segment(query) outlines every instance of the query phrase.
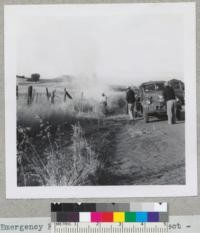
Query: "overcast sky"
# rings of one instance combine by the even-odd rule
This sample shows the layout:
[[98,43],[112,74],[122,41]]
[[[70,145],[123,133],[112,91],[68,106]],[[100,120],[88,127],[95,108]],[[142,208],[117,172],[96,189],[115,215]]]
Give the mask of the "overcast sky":
[[173,78],[183,79],[184,73],[184,23],[183,16],[177,9],[172,7],[168,8],[161,4],[156,7],[155,5],[134,5],[108,6],[58,6],[54,7],[52,6],[44,7],[39,6],[19,7],[17,8],[13,23],[16,31],[17,57],[17,74],[29,76],[36,72],[41,74],[42,78],[54,78],[65,74],[90,76],[94,76],[103,82],[118,83],[128,83],[148,81],[153,79],[162,80]]

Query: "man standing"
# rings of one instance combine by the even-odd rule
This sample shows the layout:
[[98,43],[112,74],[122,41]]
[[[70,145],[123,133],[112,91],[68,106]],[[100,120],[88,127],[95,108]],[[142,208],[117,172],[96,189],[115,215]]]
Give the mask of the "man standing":
[[170,85],[169,82],[165,82],[164,94],[164,98],[166,102],[167,106],[167,112],[168,120],[168,124],[172,124],[176,123],[176,98],[175,93],[173,89]]
[[102,112],[105,116],[107,113],[107,96],[103,93],[102,93],[100,101],[101,106],[102,110]]
[[131,120],[135,119],[134,118],[134,114],[135,98],[135,94],[133,90],[132,91],[131,87],[128,87],[126,94],[126,98],[128,107],[128,111],[130,119]]

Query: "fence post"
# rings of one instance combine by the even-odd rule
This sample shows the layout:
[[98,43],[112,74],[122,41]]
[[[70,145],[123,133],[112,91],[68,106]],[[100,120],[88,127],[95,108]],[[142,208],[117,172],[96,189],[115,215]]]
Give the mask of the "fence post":
[[32,103],[33,92],[33,88],[34,87],[30,86],[28,88],[28,96],[27,103],[28,105]]
[[84,94],[85,93],[81,92],[81,112],[83,112],[83,98]]
[[46,95],[48,102],[49,100],[50,94],[47,87],[46,88]]
[[57,91],[53,90],[51,94],[51,104],[54,104],[55,92]]
[[37,90],[33,89],[32,100],[33,103],[35,100],[36,95],[36,91]]
[[18,84],[16,87],[16,96],[18,100],[19,95],[18,88]]
[[72,99],[72,97],[68,92],[65,87],[64,89],[64,102],[66,102],[67,97],[70,99]]
[[67,94],[66,92],[66,88],[64,88],[64,102],[66,102],[66,98]]

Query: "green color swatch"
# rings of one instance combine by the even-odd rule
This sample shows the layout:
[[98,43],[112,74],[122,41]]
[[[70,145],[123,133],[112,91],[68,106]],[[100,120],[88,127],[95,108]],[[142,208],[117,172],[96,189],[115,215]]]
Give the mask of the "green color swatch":
[[125,212],[125,222],[136,222],[136,213],[134,212]]

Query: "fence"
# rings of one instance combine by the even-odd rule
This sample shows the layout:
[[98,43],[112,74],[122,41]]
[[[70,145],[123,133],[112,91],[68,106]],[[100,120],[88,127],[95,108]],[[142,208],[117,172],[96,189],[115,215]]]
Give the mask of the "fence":
[[51,105],[56,107],[61,105],[66,107],[67,109],[67,106],[72,105],[74,111],[80,113],[92,113],[99,114],[100,108],[99,104],[97,101],[90,99],[85,98],[83,91],[77,94],[77,93],[72,96],[72,94],[67,91],[64,87],[62,92],[61,90],[58,91],[54,90],[50,91],[48,87],[44,87],[44,89],[42,93],[41,90],[37,90],[37,88],[33,88],[33,86],[28,86],[27,89],[20,92],[20,89],[17,85],[16,90],[16,94],[18,105],[23,106],[31,107],[31,106],[39,104],[42,105]]

